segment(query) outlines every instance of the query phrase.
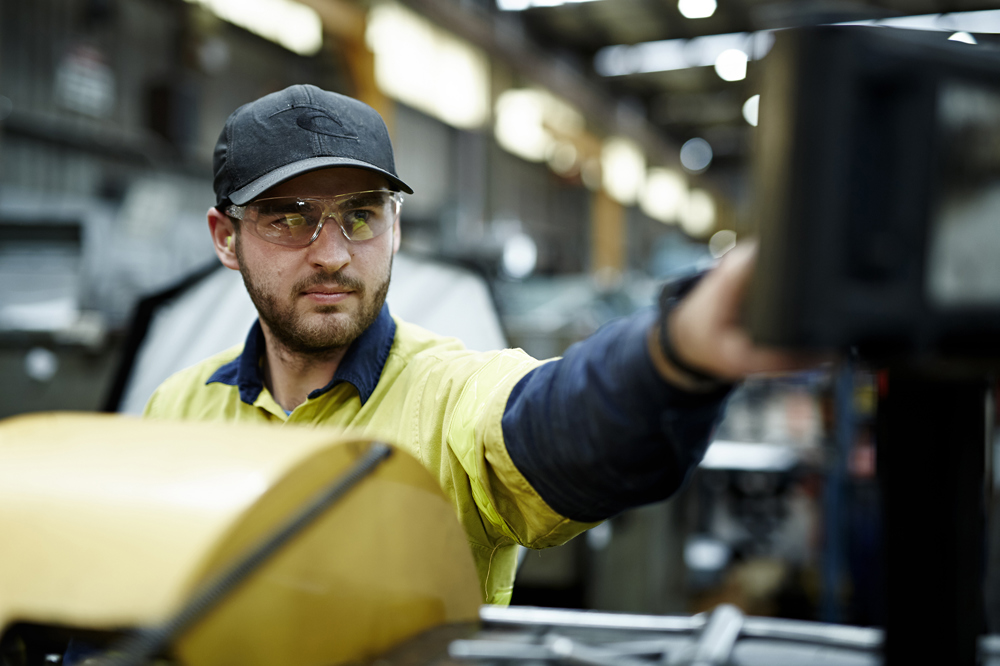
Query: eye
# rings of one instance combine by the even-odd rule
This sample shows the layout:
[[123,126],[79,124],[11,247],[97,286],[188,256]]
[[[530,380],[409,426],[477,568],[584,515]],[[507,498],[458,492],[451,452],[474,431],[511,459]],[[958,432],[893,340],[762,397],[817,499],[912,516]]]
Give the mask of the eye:
[[273,200],[264,203],[258,208],[257,227],[261,232],[271,235],[299,234],[307,232],[317,223],[313,220],[320,216],[313,210],[316,206],[310,206],[307,202],[282,200]]
[[374,237],[369,221],[374,214],[370,211],[358,209],[347,212],[344,216],[345,223],[348,228],[348,234],[351,239],[357,241],[370,239]]
[[293,213],[284,215],[282,219],[277,220],[272,224],[282,224],[289,228],[295,228],[307,224],[305,217],[301,214]]

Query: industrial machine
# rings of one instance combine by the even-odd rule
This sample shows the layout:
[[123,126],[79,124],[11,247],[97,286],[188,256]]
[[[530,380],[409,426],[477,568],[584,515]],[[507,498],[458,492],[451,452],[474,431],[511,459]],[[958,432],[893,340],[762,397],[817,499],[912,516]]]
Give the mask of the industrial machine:
[[436,481],[411,456],[381,444],[326,430],[143,421],[129,417],[68,414],[43,414],[9,419],[0,424],[0,661],[3,665],[125,663],[242,664],[334,664],[368,659],[431,626],[475,619],[482,596],[465,536]]
[[760,241],[759,265],[747,304],[747,321],[758,341],[787,347],[859,349],[866,358],[897,359],[919,356],[995,356],[1000,325],[1000,226],[996,214],[1000,193],[1000,53],[990,45],[952,40],[947,33],[858,26],[828,26],[778,32],[760,71],[760,111],[753,158],[754,196],[752,223]]
[[978,658],[977,641],[985,630],[983,593],[986,449],[992,438],[991,389],[1000,354],[1000,207],[1000,51],[970,35],[856,26],[829,26],[779,32],[763,64],[759,124],[754,156],[755,196],[753,219],[760,243],[758,266],[746,305],[747,322],[757,342],[785,347],[842,350],[877,374],[879,386],[875,428],[883,530],[886,612],[884,658],[889,666],[911,663],[975,664]]

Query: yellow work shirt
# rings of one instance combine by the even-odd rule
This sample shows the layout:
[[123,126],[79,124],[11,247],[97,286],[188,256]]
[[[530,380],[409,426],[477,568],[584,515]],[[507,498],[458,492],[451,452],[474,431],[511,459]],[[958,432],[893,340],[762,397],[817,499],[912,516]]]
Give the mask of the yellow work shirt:
[[376,322],[352,344],[331,382],[287,414],[263,385],[259,370],[263,339],[257,322],[243,345],[224,351],[167,379],[150,398],[144,414],[149,418],[270,424],[281,426],[331,427],[394,444],[416,457],[438,481],[465,529],[483,589],[486,603],[509,604],[516,570],[516,544],[535,549],[558,545],[593,525],[570,520],[550,508],[516,468],[505,447],[501,421],[510,391],[525,374],[542,363],[518,350],[471,352],[456,339],[446,338],[393,318],[384,307]]

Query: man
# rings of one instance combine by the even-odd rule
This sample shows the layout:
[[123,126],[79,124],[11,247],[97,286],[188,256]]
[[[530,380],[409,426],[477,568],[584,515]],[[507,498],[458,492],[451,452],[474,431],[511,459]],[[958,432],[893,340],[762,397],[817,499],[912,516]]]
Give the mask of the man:
[[149,417],[341,427],[392,443],[415,455],[438,480],[464,525],[488,603],[508,603],[514,579],[516,544],[539,548],[558,544],[626,508],[662,499],[674,492],[701,458],[732,382],[753,371],[786,369],[793,364],[787,356],[754,348],[735,320],[741,293],[752,265],[752,251],[739,248],[684,298],[609,325],[556,361],[540,362],[515,349],[482,354],[391,317],[384,305],[393,257],[400,247],[400,192],[413,192],[397,175],[385,125],[374,110],[355,100],[310,86],[294,86],[237,109],[226,122],[214,154],[216,206],[208,211],[209,228],[220,262],[240,273],[260,316],[243,347],[225,351],[168,379],[151,398],[145,412]]

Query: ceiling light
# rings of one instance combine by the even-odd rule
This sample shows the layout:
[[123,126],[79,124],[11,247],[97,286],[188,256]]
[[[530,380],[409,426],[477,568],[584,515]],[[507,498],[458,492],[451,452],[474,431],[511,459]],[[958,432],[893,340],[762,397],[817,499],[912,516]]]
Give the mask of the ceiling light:
[[190,3],[201,5],[217,16],[303,56],[311,56],[319,52],[323,42],[322,23],[318,14],[312,8],[291,0],[186,0]]
[[835,25],[848,25],[881,26],[908,29],[935,31],[960,32],[992,34],[1000,33],[1000,10],[987,10],[906,16],[839,23]]
[[973,45],[977,44],[977,40],[969,32],[960,31],[956,32],[949,37],[949,41],[955,41],[959,42]]
[[593,1],[591,0],[496,0],[497,7],[502,11],[521,11],[536,7],[554,7],[566,4],[572,4]]
[[569,174],[576,168],[578,160],[578,152],[575,146],[571,143],[567,141],[563,141],[554,145],[548,157],[548,162],[553,171],[560,175],[564,176]]
[[700,173],[705,171],[709,166],[713,158],[713,152],[709,143],[704,139],[697,137],[689,140],[682,145],[680,152],[680,160],[683,167],[688,171],[692,173]]
[[768,53],[774,42],[774,31],[763,31],[755,33],[730,33],[686,39],[663,40],[632,45],[617,45],[601,48],[594,57],[594,68],[601,76],[616,76],[674,70],[705,66],[713,66],[723,52],[732,49],[741,51],[750,59],[759,60]]
[[742,114],[746,121],[751,125],[755,127],[758,125],[759,115],[759,107],[760,95],[756,94],[746,100],[742,108]]
[[544,127],[544,103],[538,91],[522,89],[505,91],[498,97],[495,108],[495,120],[494,131],[496,139],[502,148],[528,161],[537,162],[544,161],[551,150],[554,140]]
[[[753,33],[733,33],[684,39],[661,40],[630,45],[615,45],[601,48],[594,57],[594,69],[602,76],[618,76],[714,65],[720,53],[728,49],[738,49],[747,54],[750,60],[759,60],[770,50],[774,40],[774,31],[767,30]],[[1000,34],[1000,10],[975,11],[900,17],[840,23],[835,25],[860,25],[943,31],[953,33]]]
[[536,162],[555,159],[553,167],[556,171],[562,173],[561,169],[571,170],[576,161],[576,152],[569,156],[567,150],[557,150],[559,144],[557,137],[573,136],[581,132],[586,122],[582,115],[572,107],[546,91],[539,89],[512,89],[502,92],[496,102],[494,131],[498,143],[506,150],[526,160]]
[[640,206],[643,211],[652,218],[664,223],[676,223],[686,202],[687,192],[687,183],[684,175],[675,170],[663,168],[654,168],[649,170],[640,198]]
[[707,191],[700,189],[695,189],[690,191],[686,204],[683,209],[679,220],[681,228],[689,235],[695,238],[702,238],[706,236],[713,230],[716,220],[715,202]]
[[619,137],[613,137],[605,140],[601,153],[602,183],[609,196],[623,205],[631,205],[636,202],[645,179],[646,171],[645,157],[638,145],[631,140]]
[[714,64],[716,73],[725,81],[739,81],[745,79],[747,69],[748,57],[746,53],[741,50],[735,49],[727,49],[718,55]]
[[415,13],[396,4],[378,4],[369,14],[365,41],[375,56],[375,78],[379,89],[387,95],[454,127],[465,129],[478,129],[489,119],[489,64],[484,53],[466,42],[443,30]]
[[717,7],[716,0],[678,0],[678,10],[685,18],[694,19],[706,18],[713,15]]
[[970,33],[1000,33],[1000,10],[989,10],[962,12],[956,12],[940,15],[940,22],[944,30],[964,31]]

